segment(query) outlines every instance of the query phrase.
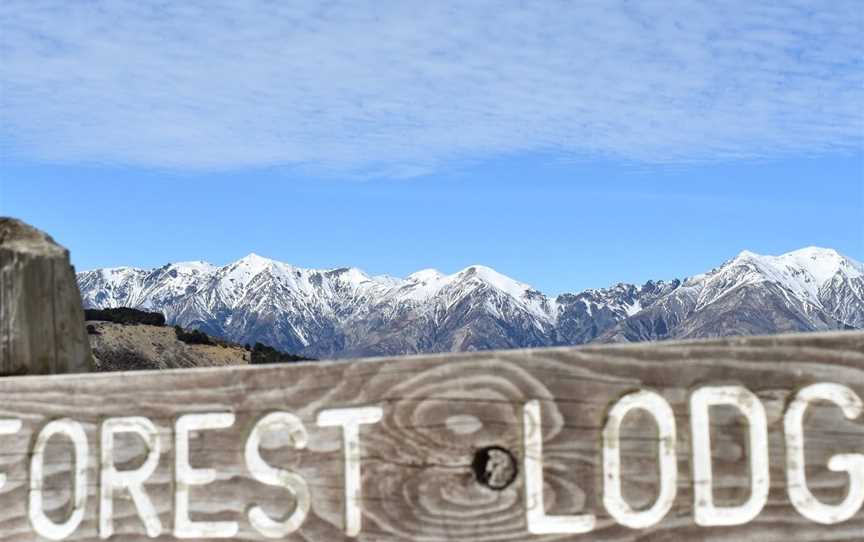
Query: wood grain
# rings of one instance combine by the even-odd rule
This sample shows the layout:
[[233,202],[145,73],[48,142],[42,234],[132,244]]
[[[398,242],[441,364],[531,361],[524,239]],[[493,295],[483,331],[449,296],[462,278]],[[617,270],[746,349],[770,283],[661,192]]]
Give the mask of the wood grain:
[[85,328],[81,298],[67,250],[57,244],[46,234],[16,219],[0,217],[0,376],[28,374],[76,373],[92,371],[92,358]]
[[[783,412],[792,395],[803,386],[818,382],[842,383],[864,398],[864,332],[845,332],[658,344],[524,350],[285,365],[0,379],[0,418],[21,418],[24,427],[18,435],[0,436],[0,472],[8,474],[5,487],[0,488],[0,541],[37,541],[27,518],[30,450],[40,429],[51,420],[70,417],[82,423],[89,441],[88,496],[85,520],[68,540],[95,542],[98,538],[99,424],[110,416],[146,416],[159,428],[166,446],[156,471],[145,485],[166,530],[157,540],[173,540],[173,424],[182,413],[233,412],[237,421],[231,429],[200,432],[190,443],[192,466],[218,469],[218,481],[192,490],[192,519],[239,522],[238,541],[266,540],[251,527],[245,513],[256,504],[276,519],[294,509],[291,496],[283,489],[261,485],[244,468],[243,448],[252,425],[268,412],[287,411],[299,416],[309,433],[307,449],[293,450],[286,439],[272,434],[262,442],[262,455],[269,464],[299,473],[311,488],[312,510],[300,529],[285,540],[333,542],[344,540],[342,452],[339,428],[316,426],[316,415],[321,409],[381,405],[385,411],[382,422],[361,429],[363,527],[357,541],[464,541],[479,542],[544,540],[672,541],[860,541],[864,536],[864,510],[838,525],[824,526],[805,519],[791,506],[785,488]],[[693,522],[688,396],[701,385],[741,384],[755,393],[766,407],[769,430],[771,488],[767,505],[753,522],[736,527],[700,527]],[[670,513],[657,525],[640,531],[618,526],[602,507],[601,434],[607,410],[623,395],[642,388],[660,393],[673,408],[678,428],[678,493]],[[472,467],[477,450],[498,445],[522,460],[521,406],[532,398],[541,402],[546,511],[553,516],[591,512],[598,517],[595,532],[583,535],[530,535],[526,529],[522,472],[502,491],[479,484]],[[827,459],[837,453],[864,453],[864,417],[846,421],[835,405],[818,403],[809,408],[805,424],[808,485],[820,500],[837,503],[847,494],[848,476],[827,470]],[[748,496],[746,429],[733,409],[713,409],[711,431],[716,503],[736,504]],[[656,424],[636,411],[625,419],[621,432],[623,495],[634,508],[651,505],[657,485]],[[46,453],[45,506],[51,517],[62,521],[70,507],[70,443],[57,438]],[[144,527],[126,493],[116,495],[114,541],[146,540]],[[139,440],[121,436],[114,447],[118,467],[135,468],[147,451]]]

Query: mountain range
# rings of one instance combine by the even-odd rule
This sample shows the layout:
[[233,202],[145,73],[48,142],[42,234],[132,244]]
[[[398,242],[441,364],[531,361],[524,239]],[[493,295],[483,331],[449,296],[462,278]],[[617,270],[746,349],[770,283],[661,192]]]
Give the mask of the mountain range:
[[449,275],[428,268],[403,278],[369,276],[357,268],[305,269],[252,254],[227,265],[217,266],[204,262],[171,263],[155,269],[105,268],[76,274],[85,308],[129,307],[162,312],[169,322],[241,343],[260,342],[304,356],[327,358],[581,344],[592,342],[626,342],[864,328],[864,265],[831,249],[808,247],[778,256],[765,256],[746,251],[710,271],[681,280],[650,281],[640,286],[620,283],[611,287],[550,296],[485,266],[474,265]]

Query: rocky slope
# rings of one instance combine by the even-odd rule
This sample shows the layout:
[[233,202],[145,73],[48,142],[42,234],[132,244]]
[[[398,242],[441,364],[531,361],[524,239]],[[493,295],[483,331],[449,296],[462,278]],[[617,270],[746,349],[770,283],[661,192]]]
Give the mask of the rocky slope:
[[551,297],[484,266],[474,265],[449,276],[434,270],[422,270],[403,279],[368,275],[355,268],[321,270],[301,268],[253,255],[221,267],[202,262],[175,263],[151,270],[128,268],[103,269],[79,273],[78,280],[86,308],[127,306],[163,312],[170,322],[242,343],[261,342],[311,357],[343,357],[608,342],[634,341],[853,328],[864,328],[864,265],[831,250],[810,247],[780,256],[762,256],[747,251],[707,273],[681,280],[651,281],[641,286],[626,284]]

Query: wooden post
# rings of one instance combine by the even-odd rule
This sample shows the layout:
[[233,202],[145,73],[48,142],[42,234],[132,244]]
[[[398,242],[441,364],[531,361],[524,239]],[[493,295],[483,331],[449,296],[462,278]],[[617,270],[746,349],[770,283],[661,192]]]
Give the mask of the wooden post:
[[0,217],[0,376],[31,374],[75,373],[91,371],[92,357],[87,335],[79,291],[67,251],[46,234],[16,219]]

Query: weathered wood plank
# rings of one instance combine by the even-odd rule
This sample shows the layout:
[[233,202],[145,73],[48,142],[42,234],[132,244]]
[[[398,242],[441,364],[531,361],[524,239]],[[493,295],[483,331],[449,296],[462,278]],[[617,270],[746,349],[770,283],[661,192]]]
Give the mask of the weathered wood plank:
[[[286,366],[203,369],[142,373],[0,378],[0,419],[21,419],[21,431],[0,437],[0,472],[7,476],[0,493],[0,540],[9,541],[41,540],[28,517],[33,451],[39,433],[52,421],[69,417],[82,427],[88,444],[84,520],[65,540],[99,541],[100,426],[108,417],[144,416],[157,428],[163,445],[157,466],[142,487],[152,501],[162,528],[157,540],[174,540],[177,482],[175,437],[178,417],[194,413],[232,413],[236,418],[231,428],[193,432],[188,444],[191,466],[217,470],[214,483],[189,488],[192,521],[237,522],[236,540],[267,540],[251,523],[249,509],[259,505],[267,517],[281,521],[295,509],[296,499],[284,488],[265,485],[251,476],[244,451],[254,425],[266,415],[281,411],[297,416],[309,436],[305,449],[295,449],[287,429],[261,435],[260,455],[267,464],[296,473],[307,483],[311,501],[308,517],[286,540],[327,541],[352,540],[346,533],[344,457],[340,427],[319,427],[318,414],[325,409],[381,406],[382,420],[359,427],[362,525],[356,539],[367,541],[685,540],[768,541],[862,540],[864,513],[859,507],[848,520],[825,526],[800,515],[788,496],[784,416],[798,390],[815,383],[840,383],[864,398],[864,334],[850,332],[678,343],[529,350],[301,364]],[[755,394],[766,411],[770,490],[759,515],[742,525],[705,527],[694,523],[693,452],[689,400],[698,388],[740,385]],[[636,530],[619,524],[604,507],[603,432],[611,408],[621,397],[638,390],[656,391],[671,407],[677,431],[675,454],[677,497],[658,524]],[[864,415],[849,421],[835,404],[812,402],[804,418],[806,485],[818,500],[833,505],[848,497],[849,475],[826,468],[835,454],[864,454]],[[710,431],[715,505],[732,506],[744,502],[751,494],[747,424],[732,406],[711,408]],[[623,499],[635,510],[651,507],[659,486],[657,421],[636,409],[624,418],[619,432]],[[548,515],[594,514],[596,522],[590,534],[530,534],[526,520],[526,403],[539,404],[545,510]],[[72,513],[72,444],[61,435],[49,439],[44,458],[44,507],[49,518],[61,524]],[[499,490],[478,483],[475,460],[478,450],[495,446],[512,453],[519,471],[511,484]],[[114,499],[113,540],[146,540],[144,525],[127,491],[118,491]],[[111,454],[119,470],[139,468],[149,452],[142,440],[132,434],[119,434]],[[491,465],[490,472],[507,482],[506,465]],[[853,466],[853,474],[864,480],[864,465]]]
[[92,369],[92,358],[86,333],[80,295],[67,251],[42,232],[16,219],[0,217],[0,375],[41,374],[87,372]]

